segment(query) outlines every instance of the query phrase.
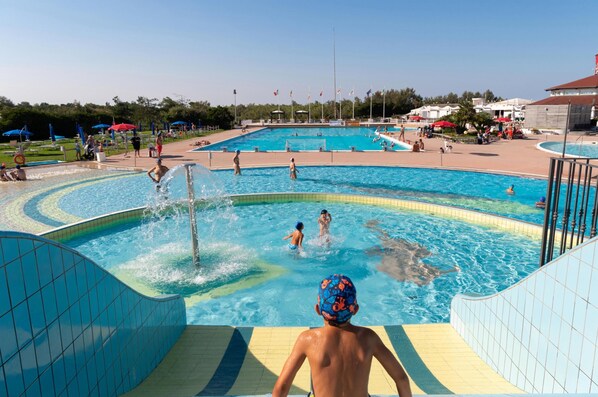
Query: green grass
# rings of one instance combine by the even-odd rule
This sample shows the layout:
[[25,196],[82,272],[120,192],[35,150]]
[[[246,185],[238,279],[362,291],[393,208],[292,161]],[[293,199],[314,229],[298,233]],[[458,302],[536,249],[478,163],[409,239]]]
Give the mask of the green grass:
[[[54,160],[64,161],[66,152],[66,161],[71,162],[76,161],[75,144],[75,139],[63,139],[56,142],[55,148],[43,147],[51,145],[51,140],[39,141],[32,141],[29,147],[25,150],[24,155],[27,162]],[[0,163],[5,163],[8,168],[14,167],[13,154],[5,154],[5,152],[14,152],[15,148],[6,143],[0,144]],[[104,146],[104,152],[109,156],[124,153],[125,149],[123,144],[118,134],[116,135],[119,146]],[[151,131],[144,131],[139,134],[142,138],[142,143],[141,150],[147,150],[148,143],[153,143],[155,147],[155,136],[151,136]],[[205,137],[223,130],[215,130],[213,131],[205,131],[187,132],[182,139],[190,139],[196,137]],[[164,143],[179,141],[182,138],[165,138]],[[129,135],[128,150],[132,152],[132,146],[130,142],[131,133]],[[61,145],[65,148],[65,153],[59,150]],[[98,134],[94,134],[94,138],[99,138],[103,136]],[[109,134],[105,139],[110,140]]]

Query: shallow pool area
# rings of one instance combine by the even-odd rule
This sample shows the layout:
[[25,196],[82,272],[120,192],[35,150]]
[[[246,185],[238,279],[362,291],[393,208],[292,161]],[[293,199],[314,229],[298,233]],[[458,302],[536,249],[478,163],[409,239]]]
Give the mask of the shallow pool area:
[[[359,287],[359,301],[362,311],[355,322],[367,325],[388,324],[431,323],[448,321],[451,298],[458,293],[490,294],[504,289],[536,269],[539,241],[524,236],[412,211],[398,211],[363,205],[332,203],[301,202],[297,203],[269,203],[236,206],[224,211],[197,210],[202,268],[196,271],[191,262],[189,227],[186,217],[169,217],[158,220],[150,218],[72,240],[67,243],[122,279],[158,294],[181,293],[187,300],[187,316],[189,324],[253,326],[280,326],[319,325],[321,321],[313,311],[317,286],[323,274],[348,273]],[[304,252],[290,251],[282,238],[292,231],[297,220],[305,224]],[[317,218],[322,208],[326,208],[333,216],[329,242],[319,237]]]
[[[579,142],[567,142],[565,149],[565,153],[570,156],[579,157],[598,158],[598,141],[583,141]],[[541,150],[553,153],[556,155],[561,156],[563,152],[563,142],[541,142],[536,146]]]
[[[353,150],[364,151],[378,151],[383,150],[385,141],[376,137],[375,128],[365,127],[286,127],[284,128],[266,128],[221,142],[193,150],[196,151],[220,151],[225,149],[232,152],[238,150],[243,151],[349,151]],[[408,145],[395,145],[391,148],[387,143],[387,150],[394,151],[409,150]]]

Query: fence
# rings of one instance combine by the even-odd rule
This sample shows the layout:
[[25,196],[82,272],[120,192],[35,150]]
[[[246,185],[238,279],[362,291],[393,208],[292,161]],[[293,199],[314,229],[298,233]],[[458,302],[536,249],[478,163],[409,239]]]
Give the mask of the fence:
[[567,251],[593,237],[597,235],[598,209],[598,158],[552,158],[550,162],[549,175],[546,199],[544,225],[540,258],[540,266],[544,265]]

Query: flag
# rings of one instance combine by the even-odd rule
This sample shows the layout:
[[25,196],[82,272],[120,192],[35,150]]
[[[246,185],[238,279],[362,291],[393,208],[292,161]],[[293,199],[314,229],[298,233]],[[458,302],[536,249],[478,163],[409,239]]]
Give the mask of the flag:
[[279,91],[278,89],[274,91],[274,96],[277,96]]
[[311,95],[308,95],[308,101],[312,100],[311,99]]
[[291,89],[289,96],[292,98],[293,96],[293,92]]
[[351,90],[349,94],[349,96],[353,96],[354,94],[354,90]]
[[340,95],[341,93],[341,89],[338,89],[337,91],[337,95]]
[[371,95],[372,91],[371,89],[366,92],[366,96],[369,97]]
[[233,91],[234,96],[235,95],[237,94],[236,89],[233,90]]
[[320,92],[319,96],[322,97],[323,95],[323,90],[321,91]]

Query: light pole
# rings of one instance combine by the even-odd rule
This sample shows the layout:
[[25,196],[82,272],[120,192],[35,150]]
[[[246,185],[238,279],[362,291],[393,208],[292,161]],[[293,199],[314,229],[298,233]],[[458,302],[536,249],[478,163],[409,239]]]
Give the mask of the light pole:
[[234,125],[238,124],[237,123],[237,106],[236,97],[237,93],[236,89],[233,90],[234,98]]

